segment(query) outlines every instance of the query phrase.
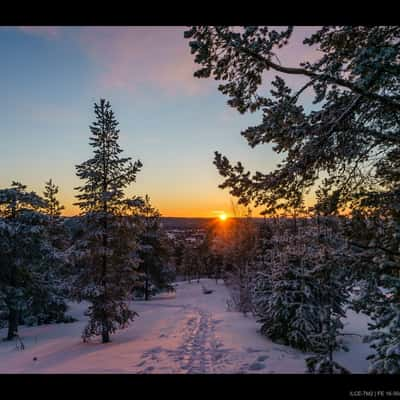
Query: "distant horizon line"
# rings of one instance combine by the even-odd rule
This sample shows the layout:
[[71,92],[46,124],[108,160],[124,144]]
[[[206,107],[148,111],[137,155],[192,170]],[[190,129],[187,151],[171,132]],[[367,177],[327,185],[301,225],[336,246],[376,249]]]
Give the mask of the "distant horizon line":
[[[206,217],[196,216],[167,216],[161,215],[160,218],[164,218],[185,219],[214,219],[218,220],[221,219],[217,216]],[[277,217],[275,216],[250,216],[250,218],[255,219],[273,219]],[[75,215],[61,215],[61,217],[66,218],[70,218],[79,217],[78,213]],[[248,218],[249,217],[243,216],[228,216],[228,219]],[[292,219],[293,217],[289,215],[283,216],[285,215],[280,215],[279,218],[283,218]],[[307,216],[297,216],[297,219],[308,218]]]
[[[217,216],[208,216],[210,217],[204,216],[169,216],[161,215],[160,218],[172,218],[191,219],[195,218],[198,219],[219,219],[219,217]],[[74,214],[76,215],[61,215],[61,217],[68,218],[80,217],[79,216],[79,214]],[[241,216],[243,217],[237,216],[239,217],[233,216],[228,216],[228,219],[239,218],[248,218],[245,216]],[[264,217],[263,216],[259,216],[255,217],[252,216],[251,218],[255,218],[264,219]],[[270,217],[265,217],[268,218]]]

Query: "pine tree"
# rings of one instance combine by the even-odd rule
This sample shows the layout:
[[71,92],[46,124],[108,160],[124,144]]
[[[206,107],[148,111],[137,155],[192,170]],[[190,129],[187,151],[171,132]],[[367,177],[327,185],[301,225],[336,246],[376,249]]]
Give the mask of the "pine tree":
[[[366,336],[365,340],[371,343],[370,347],[376,351],[367,357],[370,361],[369,372],[376,374],[394,374],[400,372],[399,342],[400,330],[399,324],[400,316],[400,282],[399,278],[400,252],[400,215],[397,205],[400,200],[399,189],[400,177],[394,178],[392,185],[388,185],[389,191],[385,192],[380,191],[372,194],[363,194],[358,197],[356,206],[347,222],[346,236],[348,241],[350,257],[354,278],[358,283],[361,290],[359,295],[351,303],[356,312],[362,312],[368,315],[372,321],[369,325],[371,334]],[[393,165],[388,174],[394,175],[398,169]]]
[[49,179],[49,181],[45,183],[45,189],[43,193],[43,198],[46,200],[47,204],[46,211],[48,215],[52,218],[55,218],[60,216],[62,210],[66,207],[62,206],[56,196],[57,195],[59,190],[58,186],[53,183],[52,179]]
[[319,290],[311,274],[310,267],[307,263],[307,257],[291,251],[285,254],[281,254],[273,261],[269,271],[257,274],[258,282],[254,294],[253,302],[256,310],[257,320],[261,325],[261,332],[273,340],[304,350],[310,350],[316,347],[320,328],[319,314],[320,308],[318,296]]
[[18,326],[23,320],[24,315],[29,310],[32,299],[32,288],[36,285],[42,288],[40,281],[42,277],[41,268],[48,252],[51,251],[46,234],[47,217],[40,211],[46,206],[46,202],[34,192],[28,192],[25,185],[18,182],[13,182],[10,188],[0,190],[0,290],[8,317],[8,328],[7,339],[10,340],[17,336]]
[[[141,259],[139,270],[143,274],[144,286],[144,294],[145,300],[149,299],[152,293],[165,289],[172,290],[170,283],[174,280],[174,273],[169,263],[170,251],[165,234],[162,229],[159,211],[154,208],[151,204],[149,196],[145,195],[144,203],[139,211],[141,219],[143,225],[142,232],[139,237],[140,245],[138,254]],[[151,285],[154,290],[149,290]]]
[[315,221],[307,221],[306,230],[298,223],[298,230],[293,232],[293,221],[287,221],[285,230],[277,230],[271,240],[272,247],[262,265],[262,269],[256,275],[256,283],[253,295],[253,302],[258,320],[261,324],[261,332],[273,339],[303,350],[318,352],[318,358],[326,356],[328,360],[332,360],[333,351],[343,347],[338,337],[342,326],[340,319],[345,316],[344,307],[348,298],[349,274],[344,265],[346,260],[342,254],[343,242],[340,238],[333,240],[337,235],[331,232],[330,236],[326,235],[326,243],[322,243]]
[[348,351],[347,347],[339,337],[343,328],[343,324],[341,319],[345,317],[345,311],[344,307],[347,302],[349,295],[349,274],[344,265],[343,261],[347,259],[340,251],[333,251],[330,253],[323,251],[319,262],[314,270],[313,274],[319,289],[318,303],[320,304],[318,312],[321,326],[316,338],[317,346],[313,349],[317,354],[306,359],[308,371],[314,373],[350,373],[347,370],[334,360],[333,352],[337,350],[343,350]]
[[317,241],[318,256],[313,271],[313,276],[319,290],[318,300],[319,306],[319,316],[322,327],[318,333],[317,347],[313,349],[317,354],[306,359],[308,371],[312,373],[327,373],[332,374],[336,373],[345,374],[350,372],[334,360],[333,354],[335,350],[343,350],[348,351],[347,347],[339,337],[343,328],[342,320],[345,316],[345,307],[348,303],[350,289],[353,283],[353,278],[351,269],[345,240],[343,236],[342,225],[337,216],[337,201],[336,192],[330,194],[326,183],[316,192],[317,202],[314,209],[317,225]]
[[[322,26],[302,42],[305,50],[313,46],[318,48],[320,57],[312,60],[298,60],[297,65],[282,65],[276,62],[280,49],[288,45],[296,28],[290,26],[281,29],[265,26],[193,26],[183,35],[190,40],[188,44],[199,68],[194,74],[198,78],[213,78],[221,82],[217,89],[228,97],[228,104],[241,113],[260,111],[262,116],[260,123],[244,130],[241,134],[252,148],[269,142],[277,153],[284,153],[285,157],[275,170],[265,173],[258,171],[251,175],[240,161],[233,166],[227,158],[216,152],[214,162],[225,181],[219,187],[226,188],[246,206],[252,201],[268,209],[284,206],[293,207],[301,194],[313,187],[324,172],[337,191],[338,202],[343,206],[362,188],[369,191],[373,186],[368,183],[381,185],[386,181],[395,179],[399,156],[398,118],[400,85],[398,60],[400,52],[398,44],[400,30],[399,26]],[[287,85],[285,77],[298,76],[304,78],[304,85],[296,91]],[[307,89],[312,89],[314,108],[304,107],[303,99],[307,97]],[[267,71],[275,71],[278,75],[265,79]],[[381,172],[388,171],[383,180]]]
[[132,211],[142,203],[138,198],[124,198],[124,189],[136,180],[136,175],[142,165],[140,161],[132,163],[130,158],[119,157],[122,150],[118,143],[119,135],[118,124],[109,102],[102,99],[94,105],[96,120],[91,127],[90,145],[94,148],[94,157],[76,166],[78,177],[86,182],[76,189],[80,192],[76,196],[78,200],[76,204],[80,207],[82,220],[85,226],[85,231],[75,245],[72,257],[75,261],[76,272],[73,294],[76,299],[89,301],[90,305],[88,310],[89,322],[83,333],[84,340],[92,336],[101,334],[103,343],[110,342],[110,334],[115,332],[117,328],[125,327],[137,314],[129,308],[127,303],[134,283],[137,278],[138,256],[137,258],[137,223]]
[[62,218],[61,213],[65,208],[56,197],[59,189],[53,182],[51,178],[49,181],[45,183],[45,189],[43,193],[43,197],[46,202],[46,206],[43,211],[49,218],[48,232],[54,249],[54,254],[53,267],[58,264],[61,264],[65,261],[63,252],[68,246],[67,232],[64,225],[65,220]]
[[400,278],[399,271],[400,255],[398,251],[400,243],[400,220],[395,208],[389,204],[385,207],[354,212],[348,224],[348,237],[350,246],[352,250],[352,266],[355,277],[359,282],[361,293],[353,302],[353,307],[357,312],[361,311],[368,315],[372,321],[368,326],[372,333],[364,338],[371,343],[370,347],[376,351],[367,357],[370,361],[369,373],[378,374],[395,374],[400,372],[400,344],[399,340],[400,334]]
[[43,199],[46,204],[42,211],[47,217],[46,231],[47,239],[49,245],[47,253],[41,264],[40,271],[40,277],[31,288],[31,299],[29,313],[25,321],[28,325],[56,322],[70,322],[74,319],[65,315],[67,308],[66,300],[68,293],[68,289],[64,282],[67,275],[67,261],[65,256],[65,252],[68,246],[67,233],[61,216],[61,212],[64,208],[57,199],[58,187],[50,180],[45,185],[45,189],[43,193]]
[[371,362],[369,372],[376,374],[400,374],[400,277],[391,275],[383,275],[381,282],[385,284],[384,288],[391,288],[385,293],[381,293],[379,297],[379,301],[375,301],[373,312],[370,315],[373,322],[370,326],[372,333],[366,340],[371,343],[371,347],[376,352],[367,357]]

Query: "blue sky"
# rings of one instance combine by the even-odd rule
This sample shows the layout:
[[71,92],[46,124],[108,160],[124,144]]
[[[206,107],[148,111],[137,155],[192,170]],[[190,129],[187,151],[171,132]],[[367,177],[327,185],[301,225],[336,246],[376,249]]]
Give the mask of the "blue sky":
[[[75,174],[75,165],[91,157],[92,150],[88,144],[89,126],[93,120],[93,103],[101,97],[110,100],[120,125],[120,143],[125,155],[140,159],[144,165],[137,178],[137,183],[128,189],[128,194],[149,194],[154,205],[166,216],[213,216],[218,211],[230,212],[230,195],[217,187],[222,180],[212,162],[214,150],[220,151],[232,161],[240,160],[251,170],[272,171],[279,157],[266,145],[251,150],[239,133],[244,129],[259,122],[260,115],[241,115],[226,105],[226,98],[217,91],[217,83],[212,80],[200,80],[191,76],[196,69],[181,27],[115,27],[77,27],[13,28],[1,27],[0,32],[0,51],[2,55],[0,66],[1,107],[0,132],[2,155],[0,159],[0,187],[7,187],[13,179],[20,181],[33,190],[42,192],[45,181],[51,177],[60,187],[60,199],[66,207],[66,215],[79,212],[72,206],[75,192],[73,188],[81,184]],[[300,32],[300,37],[311,29],[307,28]]]

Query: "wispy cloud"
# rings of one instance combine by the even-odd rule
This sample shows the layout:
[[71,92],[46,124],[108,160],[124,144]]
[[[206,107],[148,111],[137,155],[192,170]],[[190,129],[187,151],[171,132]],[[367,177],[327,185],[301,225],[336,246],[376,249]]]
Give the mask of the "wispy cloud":
[[118,88],[135,90],[147,85],[171,94],[182,92],[186,94],[197,94],[205,89],[204,83],[193,77],[196,67],[183,34],[184,28],[180,27],[112,27],[108,28],[82,28],[79,37],[80,43],[91,58],[100,66],[99,83],[107,88]]
[[[213,80],[194,78],[193,74],[197,67],[190,52],[187,40],[183,38],[184,27],[170,27],[18,27],[26,34],[36,35],[52,39],[67,37],[77,44],[92,61],[94,68],[96,83],[100,88],[109,89],[119,89],[133,91],[150,88],[172,95],[177,94],[195,95],[215,89]],[[317,29],[313,27],[296,27],[291,42],[278,53],[279,61],[274,60],[290,66],[297,66],[299,61],[306,59],[315,59],[318,55],[315,50],[301,44],[302,40]],[[301,78],[290,76],[288,82],[297,87],[301,83]]]
[[107,89],[124,89],[129,91],[150,88],[171,94],[179,94],[194,95],[207,91],[208,83],[193,77],[193,73],[197,68],[190,53],[188,44],[183,36],[184,27],[18,27],[18,29],[27,34],[40,36],[51,39],[67,38],[82,48],[83,52],[91,59],[94,66],[95,78],[99,87]]

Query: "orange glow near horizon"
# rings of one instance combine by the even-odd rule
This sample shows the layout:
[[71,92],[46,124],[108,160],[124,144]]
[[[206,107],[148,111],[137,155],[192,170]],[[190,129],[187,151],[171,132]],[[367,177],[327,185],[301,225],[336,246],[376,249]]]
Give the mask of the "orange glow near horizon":
[[[181,196],[174,197],[170,195],[166,196],[159,193],[155,193],[150,195],[153,206],[157,208],[163,217],[186,218],[215,218],[221,222],[227,221],[234,214],[234,210],[230,210],[230,196],[222,191],[216,195],[210,193],[210,197],[205,194],[186,196],[184,201],[181,200]],[[80,213],[80,208],[72,204],[76,201],[73,190],[62,193],[59,198],[60,203],[66,206],[62,214],[67,217],[78,216]],[[253,217],[261,217],[260,213],[263,207],[257,207],[252,210]],[[306,206],[311,206],[314,200],[311,195],[306,201]],[[42,188],[33,187],[34,190],[41,192]],[[144,190],[138,193],[138,195],[144,196]],[[62,183],[59,187],[63,188]]]
[[[229,217],[228,213],[220,211],[216,216],[216,211],[198,206],[197,204],[191,207],[160,207],[159,210],[162,217],[183,218],[218,218],[218,220],[223,221],[227,220]],[[68,208],[68,206],[63,210],[62,215],[68,217],[78,216],[80,213],[80,209],[76,206],[70,205]],[[157,204],[154,205],[157,207]]]
[[[163,197],[156,194],[149,196],[154,207],[157,208],[163,217],[184,218],[216,218],[220,220],[219,216],[224,214],[229,218],[230,213],[224,210],[229,209],[229,197],[221,191],[221,197],[214,196],[210,195],[210,197],[206,196],[202,198],[198,196],[185,197],[185,201],[183,202],[178,194],[176,200],[173,196]],[[67,217],[76,216],[80,214],[80,208],[71,204],[77,200],[69,193],[59,199],[61,204],[65,205],[65,209],[63,211],[63,215]],[[139,193],[140,197],[145,195],[143,193]],[[256,216],[257,212],[253,214]]]
[[219,215],[219,219],[222,221],[225,221],[228,217],[226,213],[223,213]]
[[[216,206],[214,210],[207,201],[208,204],[205,204],[205,207],[201,207],[201,204],[197,204],[189,205],[185,204],[180,207],[178,205],[174,207],[169,204],[165,206],[158,207],[158,203],[153,205],[160,210],[161,216],[165,217],[182,218],[217,218],[221,222],[225,222],[230,218],[229,213],[222,211],[215,211]],[[62,213],[63,216],[70,217],[77,216],[81,213],[79,207],[69,204],[65,201],[66,206]],[[259,214],[263,208],[259,207],[258,208],[254,208],[252,213],[253,217],[263,217]],[[222,207],[218,208],[221,210]]]
[[[194,209],[193,211],[187,210],[189,212],[179,212],[174,210],[170,210],[173,212],[164,212],[166,213],[161,212],[161,217],[182,218],[215,218],[215,215],[213,211],[210,211],[198,209]],[[78,216],[80,213],[79,207],[72,207],[65,210],[62,214],[63,216],[68,217]],[[226,221],[229,217],[225,212],[217,216],[218,220],[222,222]]]

